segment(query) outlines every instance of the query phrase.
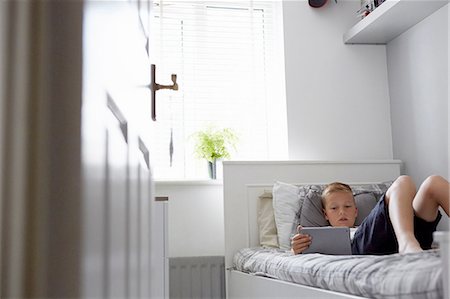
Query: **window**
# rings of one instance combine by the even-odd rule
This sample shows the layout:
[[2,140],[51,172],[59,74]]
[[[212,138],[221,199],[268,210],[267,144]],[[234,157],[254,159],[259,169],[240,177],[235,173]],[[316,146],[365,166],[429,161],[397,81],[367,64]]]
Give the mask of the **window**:
[[[195,157],[193,151],[193,133],[208,126],[220,128],[231,128],[238,134],[239,142],[232,156],[233,160],[258,160],[285,159],[287,155],[287,141],[286,108],[284,92],[283,44],[282,35],[277,32],[279,20],[276,6],[281,4],[277,2],[241,1],[170,1],[160,0],[153,3],[151,19],[152,37],[151,50],[157,66],[157,82],[161,84],[170,83],[170,75],[176,72],[179,85],[179,91],[158,91],[157,106],[158,120],[155,124],[156,140],[153,163],[154,172],[156,179],[198,179],[207,177],[206,162]],[[172,141],[173,147],[173,156],[171,161],[170,154],[170,145]]]

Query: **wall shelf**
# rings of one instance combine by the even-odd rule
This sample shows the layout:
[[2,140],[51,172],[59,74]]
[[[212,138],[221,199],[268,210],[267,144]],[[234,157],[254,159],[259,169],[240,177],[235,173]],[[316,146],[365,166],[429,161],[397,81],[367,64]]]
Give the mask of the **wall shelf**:
[[349,44],[385,44],[424,19],[442,7],[449,3],[449,0],[387,0],[378,7],[366,17],[356,24],[345,33],[343,37],[344,43]]

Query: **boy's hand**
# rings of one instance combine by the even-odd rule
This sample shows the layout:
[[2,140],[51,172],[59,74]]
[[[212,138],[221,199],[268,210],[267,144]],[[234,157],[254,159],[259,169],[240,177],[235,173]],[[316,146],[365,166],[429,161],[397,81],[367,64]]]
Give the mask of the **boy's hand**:
[[291,242],[291,250],[293,254],[299,254],[301,253],[308,248],[311,243],[311,237],[308,235],[299,233],[303,227],[299,225],[297,228],[297,234],[292,237]]

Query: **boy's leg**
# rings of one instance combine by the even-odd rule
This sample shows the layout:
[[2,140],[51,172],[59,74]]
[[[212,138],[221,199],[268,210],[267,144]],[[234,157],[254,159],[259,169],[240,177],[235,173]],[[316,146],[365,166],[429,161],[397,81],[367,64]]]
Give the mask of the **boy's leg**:
[[385,200],[388,205],[389,217],[397,239],[399,247],[398,249],[400,253],[418,252],[422,250],[419,243],[415,237],[413,220],[414,218],[413,201],[416,194],[416,187],[412,179],[407,176],[400,176],[391,186],[386,193]]
[[449,196],[450,186],[449,182],[442,177],[438,176],[430,176],[423,182],[418,191],[415,197],[413,202],[413,206],[416,216],[417,216],[426,221],[431,222],[435,220],[437,216],[439,206],[443,208],[447,215],[449,216]]

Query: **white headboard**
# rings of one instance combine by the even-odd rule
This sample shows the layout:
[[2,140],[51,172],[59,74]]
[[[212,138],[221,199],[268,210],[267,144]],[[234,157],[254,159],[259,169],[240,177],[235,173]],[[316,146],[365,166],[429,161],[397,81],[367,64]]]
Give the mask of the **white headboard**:
[[335,181],[341,181],[347,183],[372,183],[393,180],[400,176],[401,160],[387,160],[379,161],[374,161],[238,161],[225,161],[223,166],[224,176],[224,217],[225,239],[225,266],[229,269],[232,265],[232,258],[237,250],[247,247],[258,246],[259,236],[256,218],[257,198],[266,190],[271,190],[274,182],[279,181],[298,185],[319,183],[326,184]]

